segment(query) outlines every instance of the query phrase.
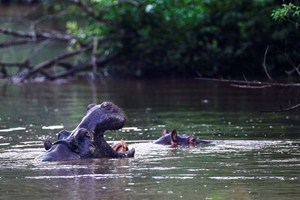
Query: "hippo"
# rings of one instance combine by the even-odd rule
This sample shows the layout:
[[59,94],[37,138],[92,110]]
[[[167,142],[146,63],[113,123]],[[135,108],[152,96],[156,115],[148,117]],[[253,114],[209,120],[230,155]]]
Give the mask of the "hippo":
[[193,146],[205,144],[209,144],[210,142],[208,141],[200,140],[190,135],[184,134],[177,134],[177,132],[178,131],[174,130],[171,132],[164,128],[162,131],[161,137],[153,142],[154,144],[169,145],[175,146],[180,145],[191,145]]
[[95,148],[92,142],[93,140],[93,136],[88,130],[84,128],[81,128],[76,130],[73,135],[66,138],[62,138],[58,140],[52,144],[49,140],[44,141],[44,146],[47,151],[45,154],[38,157],[37,160],[48,161],[61,161],[74,160],[82,158],[88,158],[92,157],[95,150]]
[[120,158],[133,157],[135,153],[135,149],[128,150],[123,152],[117,152],[105,141],[104,136],[104,132],[107,130],[116,130],[121,128],[124,126],[126,119],[124,112],[116,105],[110,102],[104,102],[98,105],[94,104],[88,105],[87,110],[87,114],[83,117],[81,121],[77,126],[72,132],[65,130],[60,131],[58,134],[58,140],[52,144],[49,140],[44,141],[44,146],[47,151],[36,159],[43,161],[56,161],[71,160],[85,158],[101,158],[105,157],[110,158]]

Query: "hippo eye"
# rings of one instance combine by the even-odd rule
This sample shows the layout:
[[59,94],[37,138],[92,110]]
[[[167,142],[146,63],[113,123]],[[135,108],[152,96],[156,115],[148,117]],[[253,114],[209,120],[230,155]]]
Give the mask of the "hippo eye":
[[115,105],[110,102],[104,102],[100,104],[100,108],[102,108],[106,110],[114,110],[115,109],[113,105]]
[[83,134],[84,137],[91,138],[91,135],[89,131],[85,131]]
[[191,137],[189,139],[189,143],[194,144],[195,144],[197,140],[195,139],[197,138]]

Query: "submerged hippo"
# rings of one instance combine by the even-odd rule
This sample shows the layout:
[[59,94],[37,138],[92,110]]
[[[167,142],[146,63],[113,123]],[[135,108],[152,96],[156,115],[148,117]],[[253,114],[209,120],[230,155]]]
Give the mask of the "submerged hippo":
[[37,158],[43,161],[57,161],[74,160],[82,158],[88,158],[93,157],[94,152],[95,148],[92,142],[93,140],[93,136],[88,130],[84,128],[79,128],[81,129],[76,130],[72,136],[66,138],[62,138],[52,144],[49,140],[44,141],[44,146],[47,151],[45,154]]
[[164,128],[162,131],[161,137],[153,142],[156,144],[169,145],[175,146],[180,145],[191,145],[195,146],[196,145],[207,144],[211,143],[208,141],[200,140],[190,135],[184,134],[177,134],[177,131],[175,130],[171,131],[173,132],[168,132],[168,130]]
[[48,140],[44,142],[44,146],[47,151],[42,155],[37,158],[37,160],[46,161],[55,161],[72,160],[82,158],[100,158],[104,157],[115,158],[134,157],[135,149],[128,150],[124,152],[117,152],[105,141],[104,136],[104,132],[107,130],[116,130],[121,128],[124,126],[126,119],[124,112],[120,108],[114,104],[110,102],[104,102],[98,105],[94,104],[90,104],[87,109],[87,114],[83,118],[76,128],[71,132],[64,130],[58,133],[58,141],[54,142],[53,144]]

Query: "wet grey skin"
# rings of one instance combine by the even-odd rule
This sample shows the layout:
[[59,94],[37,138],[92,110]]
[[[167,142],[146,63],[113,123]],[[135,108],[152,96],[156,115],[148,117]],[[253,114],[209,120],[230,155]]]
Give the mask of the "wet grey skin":
[[75,131],[73,135],[69,135],[68,137],[64,138],[57,137],[59,138],[59,140],[52,144],[49,140],[44,141],[44,146],[47,151],[46,153],[36,158],[36,160],[45,161],[62,161],[73,160],[83,158],[88,158],[92,156],[95,150],[95,148],[92,143],[93,139],[93,136],[87,129],[81,128]]
[[[104,132],[107,130],[116,130],[122,128],[126,122],[126,118],[124,113],[119,107],[114,104],[110,102],[104,102],[101,104],[90,104],[87,109],[87,114],[83,118],[76,128],[71,132],[64,130],[58,133],[58,141],[52,144],[49,140],[44,141],[44,146],[47,152],[38,158],[42,161],[50,161],[71,160],[83,158],[101,158],[105,157],[112,158],[118,158],[133,157],[136,149],[132,149],[123,153],[119,153],[112,149],[112,147],[105,141],[104,136]],[[86,131],[90,137],[82,137],[82,131]]]
[[175,146],[180,145],[186,146],[191,145],[193,146],[206,144],[210,144],[210,142],[208,141],[198,139],[190,135],[186,134],[177,134],[177,132],[178,131],[174,130],[171,132],[164,128],[162,131],[161,137],[153,142],[153,143],[157,144],[166,145],[171,145]]

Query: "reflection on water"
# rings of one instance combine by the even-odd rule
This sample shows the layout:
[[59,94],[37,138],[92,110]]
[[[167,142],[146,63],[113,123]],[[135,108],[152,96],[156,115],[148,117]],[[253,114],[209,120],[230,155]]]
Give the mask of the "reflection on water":
[[[229,140],[219,140],[208,146],[175,149],[146,142],[130,144],[130,148],[135,147],[137,153],[135,159],[92,159],[54,163],[39,163],[34,161],[35,157],[44,151],[37,142],[25,143],[15,146],[0,152],[1,168],[1,188],[2,192],[7,191],[20,181],[38,197],[48,191],[56,191],[55,196],[61,199],[78,197],[95,198],[100,197],[113,198],[138,199],[142,197],[147,199],[156,197],[164,199],[174,198],[178,199],[182,198],[187,199],[193,198],[202,199],[210,198],[216,195],[232,195],[236,187],[243,187],[248,195],[255,198],[262,197],[262,199],[282,199],[281,192],[285,188],[289,193],[284,199],[295,199],[299,185],[299,176],[298,170],[300,166],[299,147],[299,141],[239,140],[235,141]],[[6,192],[4,197],[10,198],[17,194]]]
[[[299,174],[300,161],[298,113],[263,114],[258,111],[270,104],[274,91],[245,91],[217,84],[211,84],[194,81],[171,81],[116,81],[96,83],[91,87],[90,83],[75,82],[63,84],[46,83],[18,85],[0,84],[0,189],[1,199],[125,199],[239,199],[243,198],[256,199],[297,199],[300,194],[298,189],[300,185]],[[42,141],[47,138],[54,140],[61,129],[72,130],[84,115],[87,105],[97,98],[98,102],[113,101],[125,110],[128,120],[125,127],[119,131],[107,132],[106,137],[110,144],[124,137],[130,148],[136,148],[136,156],[132,159],[91,159],[54,163],[39,163],[33,159],[44,151]],[[152,144],[153,140],[159,137],[162,127],[176,129],[180,133],[190,133],[202,139],[211,140],[212,144],[206,146],[173,148]],[[290,98],[286,95],[275,100],[284,102]]]

